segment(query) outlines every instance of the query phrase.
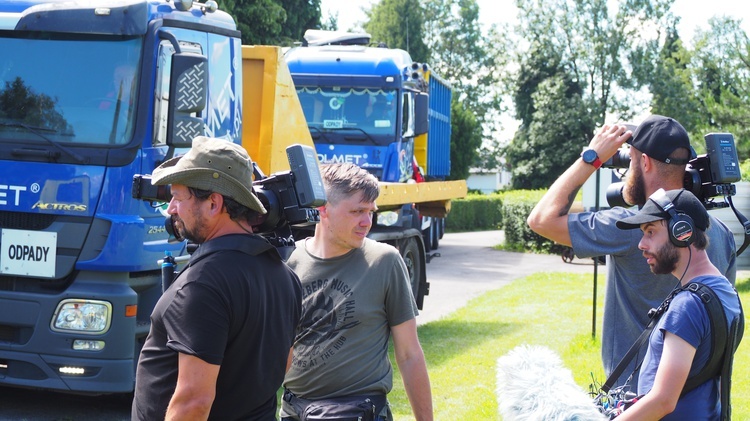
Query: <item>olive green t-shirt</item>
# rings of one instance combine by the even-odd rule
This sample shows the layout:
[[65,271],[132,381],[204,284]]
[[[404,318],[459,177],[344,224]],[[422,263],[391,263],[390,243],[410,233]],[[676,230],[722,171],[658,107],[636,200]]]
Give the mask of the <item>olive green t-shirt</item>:
[[284,386],[298,396],[308,399],[320,399],[351,395],[386,394],[392,389],[392,369],[387,353],[391,327],[415,318],[418,312],[403,259],[394,247],[366,239],[363,246],[339,257],[328,259],[317,258],[306,251],[304,240],[299,242],[288,263],[301,279],[303,298],[303,311],[295,339],[292,365],[285,377]]

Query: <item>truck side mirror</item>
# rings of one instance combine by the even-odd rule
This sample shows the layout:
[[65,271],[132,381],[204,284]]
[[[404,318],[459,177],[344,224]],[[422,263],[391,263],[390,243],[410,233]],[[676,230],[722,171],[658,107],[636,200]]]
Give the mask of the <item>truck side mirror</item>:
[[202,119],[191,114],[200,112],[205,108],[207,99],[207,78],[208,72],[207,57],[198,54],[185,52],[173,54],[171,68],[168,117],[167,124],[167,144],[174,147],[190,147],[193,139],[197,136],[204,135],[204,124]]
[[428,105],[429,95],[425,93],[420,93],[415,96],[415,135],[420,135],[428,132],[429,125],[428,112]]

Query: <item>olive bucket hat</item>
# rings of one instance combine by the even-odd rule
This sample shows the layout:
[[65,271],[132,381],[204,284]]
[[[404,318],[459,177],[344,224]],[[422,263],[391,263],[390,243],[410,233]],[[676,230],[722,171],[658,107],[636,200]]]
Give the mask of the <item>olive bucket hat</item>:
[[262,214],[267,212],[253,191],[252,183],[253,169],[253,163],[246,151],[239,145],[226,140],[199,136],[193,140],[192,147],[186,154],[171,159],[163,163],[154,170],[152,176],[152,185],[182,184],[186,186],[218,193],[231,198],[243,205]]

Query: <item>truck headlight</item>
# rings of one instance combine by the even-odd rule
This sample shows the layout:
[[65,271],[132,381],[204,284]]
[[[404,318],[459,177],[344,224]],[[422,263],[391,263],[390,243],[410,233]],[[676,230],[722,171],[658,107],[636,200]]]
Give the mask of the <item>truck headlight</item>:
[[394,211],[386,211],[378,213],[377,220],[377,224],[385,226],[391,226],[396,225],[399,221],[399,213]]
[[52,330],[62,332],[70,332],[94,334],[100,334],[104,333],[110,328],[112,309],[111,303],[105,301],[76,299],[67,299],[60,302],[53,316],[51,326]]

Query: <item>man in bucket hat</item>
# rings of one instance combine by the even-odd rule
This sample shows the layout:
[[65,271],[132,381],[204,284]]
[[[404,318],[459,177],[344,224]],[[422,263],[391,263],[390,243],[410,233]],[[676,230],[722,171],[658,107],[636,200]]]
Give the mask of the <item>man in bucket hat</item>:
[[[709,241],[705,233],[710,224],[708,214],[703,205],[691,192],[683,189],[666,191],[659,189],[651,195],[639,212],[616,223],[618,228],[642,233],[639,248],[652,272],[670,276],[679,280],[673,295],[665,301],[666,308],[649,335],[648,346],[640,373],[637,395],[645,395],[616,418],[626,420],[660,419],[664,420],[719,419],[722,409],[720,403],[720,376],[713,375],[684,389],[688,379],[698,375],[709,362],[715,347],[723,349],[713,341],[721,341],[713,329],[721,330],[719,323],[725,323],[729,334],[724,337],[724,343],[732,335],[731,327],[734,320],[740,318],[741,308],[738,295],[730,283],[709,259],[706,249]],[[707,290],[699,294],[684,288],[695,282],[708,286],[720,301],[725,317],[712,315],[701,297],[708,297]],[[720,354],[730,359],[734,350]],[[727,374],[722,371],[721,376],[731,376],[731,369]],[[725,346],[737,346],[734,341]]]
[[[667,190],[683,188],[686,165],[694,155],[687,132],[679,122],[672,118],[653,114],[646,119],[632,132],[624,125],[605,125],[593,138],[580,158],[559,177],[531,212],[527,222],[533,231],[560,244],[571,246],[578,258],[607,255],[607,272],[602,335],[602,357],[605,375],[609,376],[648,323],[648,310],[658,306],[673,287],[672,276],[652,274],[637,245],[641,237],[638,232],[619,230],[614,223],[637,212],[631,208],[616,207],[595,212],[569,213],[576,195],[586,180],[626,142],[630,144],[630,162],[623,192],[624,200],[633,205],[643,206],[651,194],[660,188]],[[711,227],[707,233],[712,242],[707,251],[712,263],[733,283],[735,279],[735,244],[732,232],[720,220],[711,217]],[[614,385],[621,387],[636,368],[633,361]],[[638,378],[635,374],[630,384],[635,390]]]
[[243,148],[228,141],[200,136],[195,139],[191,150],[184,155],[167,161],[154,170],[151,183],[158,185],[171,184],[172,197],[168,209],[181,236],[200,245],[188,263],[158,301],[151,316],[151,328],[138,361],[132,420],[174,419],[275,420],[277,400],[276,393],[282,383],[301,310],[301,290],[298,277],[286,266],[275,248],[262,237],[253,233],[251,221],[266,211],[252,189],[253,162]]

